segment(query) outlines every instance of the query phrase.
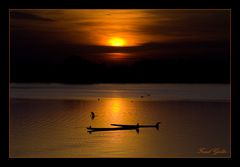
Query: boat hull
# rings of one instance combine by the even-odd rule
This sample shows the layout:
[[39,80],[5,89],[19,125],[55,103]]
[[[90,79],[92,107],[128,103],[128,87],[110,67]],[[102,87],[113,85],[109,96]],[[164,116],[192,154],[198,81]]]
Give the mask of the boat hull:
[[127,130],[136,129],[136,127],[126,127],[112,128],[89,128],[89,127],[86,129],[93,131],[104,131],[117,130]]
[[154,125],[138,125],[140,124],[135,125],[131,125],[117,124],[111,124],[112,126],[116,126],[126,128],[132,128],[130,127],[134,128],[132,127],[139,128],[144,128],[157,127],[155,128],[159,129],[159,126],[160,122],[158,122]]

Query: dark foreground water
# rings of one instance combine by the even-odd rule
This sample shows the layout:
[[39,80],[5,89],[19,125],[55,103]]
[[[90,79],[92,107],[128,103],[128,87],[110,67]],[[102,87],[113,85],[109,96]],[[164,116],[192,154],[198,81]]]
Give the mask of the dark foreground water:
[[[196,85],[191,87],[187,85],[166,84],[162,85],[132,85],[94,85],[76,86],[50,85],[13,85],[10,92],[11,97],[10,104],[10,136],[9,147],[10,157],[123,157],[226,157],[230,157],[230,104],[229,85]],[[128,124],[156,124],[159,120],[161,123],[159,130],[155,128],[140,128],[139,133],[134,130],[96,132],[88,133],[86,127],[90,126],[95,127],[111,127],[111,123]],[[93,111],[96,115],[95,119],[91,119],[90,114]]]

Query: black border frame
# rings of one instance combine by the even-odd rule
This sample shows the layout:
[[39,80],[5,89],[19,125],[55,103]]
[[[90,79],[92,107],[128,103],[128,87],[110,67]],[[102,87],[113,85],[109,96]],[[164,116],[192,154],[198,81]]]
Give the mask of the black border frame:
[[[231,9],[231,85],[231,117],[232,115],[231,124],[232,138],[231,145],[231,158],[226,158],[221,161],[222,165],[229,165],[230,160],[236,159],[237,145],[240,140],[238,139],[236,130],[238,130],[236,126],[238,116],[236,114],[240,111],[239,102],[238,86],[239,84],[237,75],[239,70],[237,70],[240,55],[239,51],[240,41],[240,36],[239,32],[240,28],[238,24],[239,20],[238,13],[238,4],[236,0],[117,0],[46,0],[7,0],[0,3],[5,3],[6,7],[1,12],[1,23],[0,30],[4,32],[0,39],[0,70],[1,76],[0,87],[1,85],[0,94],[0,106],[4,108],[1,112],[0,120],[1,124],[0,126],[1,130],[1,146],[0,148],[1,152],[0,157],[12,161],[16,159],[9,158],[9,135],[8,130],[9,124],[8,120],[9,104],[9,78],[10,80],[9,68],[9,9],[43,9],[47,8],[56,9],[60,8],[63,9],[107,9],[111,8],[116,9],[192,9]],[[117,165],[125,165],[130,162],[134,162],[134,166],[143,164],[150,165],[161,165],[159,159],[149,159],[151,162],[146,159],[130,159],[120,158],[121,162],[111,157],[111,159],[97,159],[97,163],[101,163],[108,164],[112,166],[118,163]],[[82,158],[84,165],[90,165],[93,159],[88,159]],[[216,158],[214,161],[210,161],[211,165],[216,165],[215,160],[220,158]],[[70,161],[65,161],[67,165]],[[201,158],[197,161],[201,160],[206,158]],[[60,164],[63,162],[60,159]],[[185,158],[179,158],[185,160]],[[125,162],[126,159],[129,162]],[[169,164],[169,159],[167,161]],[[174,165],[170,163],[169,165]],[[194,158],[189,161],[192,161]]]

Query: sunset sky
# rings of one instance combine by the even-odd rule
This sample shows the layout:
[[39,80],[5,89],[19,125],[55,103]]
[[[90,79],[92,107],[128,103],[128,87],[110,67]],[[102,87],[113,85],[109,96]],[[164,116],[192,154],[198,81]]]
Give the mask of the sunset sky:
[[60,63],[64,61],[67,56],[77,56],[85,60],[92,62],[116,63],[129,64],[133,62],[147,60],[161,60],[170,59],[174,60],[187,56],[191,59],[195,57],[197,58],[201,57],[206,60],[213,60],[219,57],[224,59],[229,58],[230,24],[230,10],[170,10],[148,9],[133,9],[129,10],[109,9],[100,9],[62,10],[59,9],[55,10],[10,10],[10,28],[11,54],[13,55],[15,63],[38,62],[45,62]]

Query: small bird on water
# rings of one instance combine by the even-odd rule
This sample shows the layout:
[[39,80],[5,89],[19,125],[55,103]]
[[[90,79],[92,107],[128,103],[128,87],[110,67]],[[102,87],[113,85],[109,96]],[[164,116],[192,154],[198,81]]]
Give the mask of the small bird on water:
[[93,120],[95,116],[94,111],[93,113],[92,111],[90,116],[92,120]]

